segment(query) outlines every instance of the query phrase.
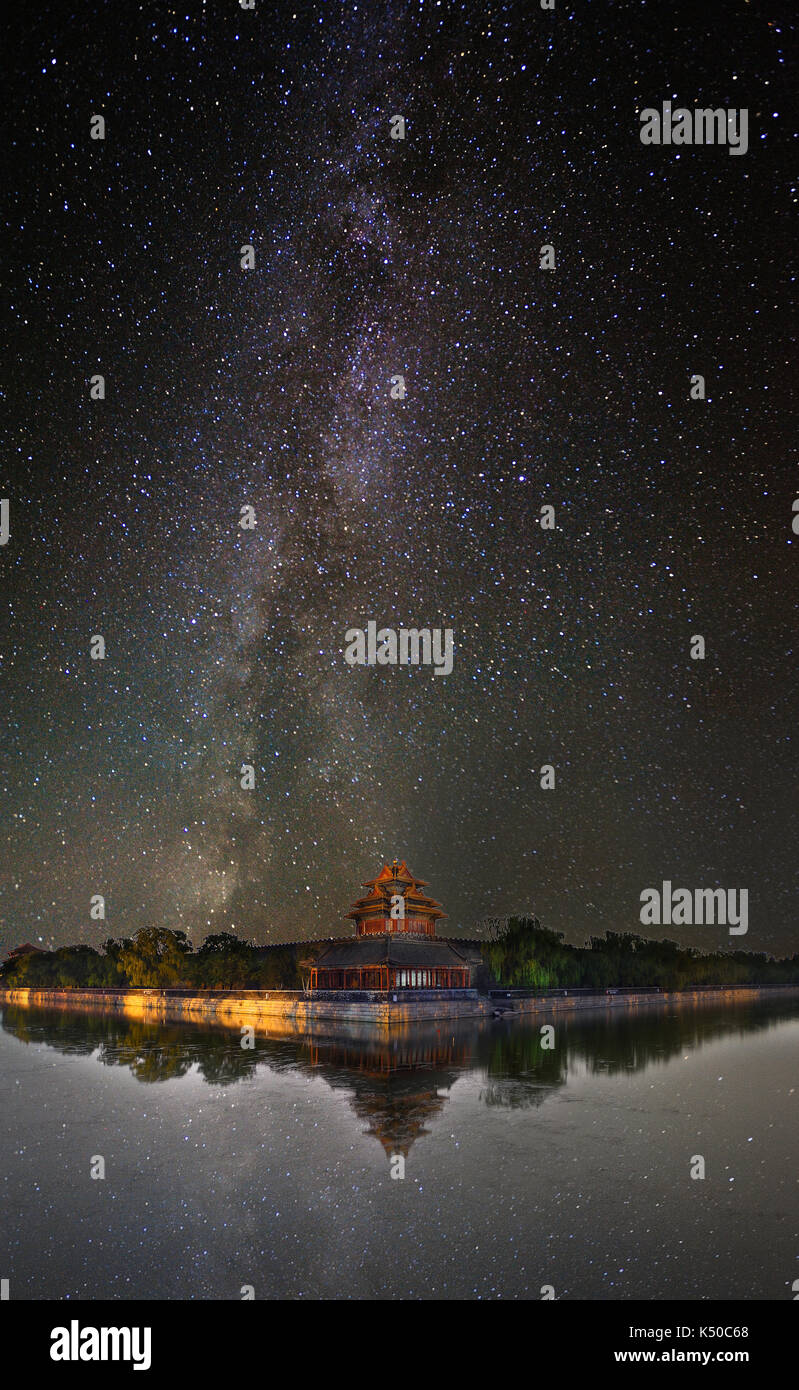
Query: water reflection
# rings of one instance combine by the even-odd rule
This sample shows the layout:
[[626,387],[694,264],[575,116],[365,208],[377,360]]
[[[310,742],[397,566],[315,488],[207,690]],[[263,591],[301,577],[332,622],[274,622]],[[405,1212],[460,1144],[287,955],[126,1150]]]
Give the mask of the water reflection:
[[484,1105],[514,1110],[539,1106],[566,1084],[571,1071],[610,1075],[642,1071],[718,1039],[771,1029],[786,1019],[799,1017],[799,1001],[751,1003],[722,1007],[686,1005],[555,1018],[555,1047],[542,1047],[541,1018],[429,1023],[386,1034],[355,1024],[335,1036],[299,1034],[288,1025],[257,1031],[254,1048],[242,1047],[239,1029],[191,1023],[148,1023],[111,1014],[7,1007],[2,1012],[2,1029],[25,1044],[44,1044],[68,1055],[94,1057],[100,1065],[125,1067],[140,1082],[150,1084],[180,1078],[193,1069],[210,1085],[229,1086],[253,1077],[259,1067],[321,1076],[332,1089],[344,1090],[363,1131],[377,1138],[387,1154],[408,1154],[415,1141],[445,1109],[452,1086],[463,1074],[474,1073],[483,1081],[478,1096]]

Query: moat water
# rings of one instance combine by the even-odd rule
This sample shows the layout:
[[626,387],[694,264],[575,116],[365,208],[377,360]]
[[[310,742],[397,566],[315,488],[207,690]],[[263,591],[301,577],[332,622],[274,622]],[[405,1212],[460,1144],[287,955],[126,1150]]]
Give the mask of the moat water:
[[430,1024],[384,1039],[364,1028],[332,1040],[257,1035],[254,1050],[242,1048],[238,1031],[183,1024],[151,1024],[98,1015],[5,1007],[0,1030],[2,1224],[0,1270],[12,1299],[241,1299],[249,1287],[257,1299],[534,1299],[551,1286],[557,1299],[791,1299],[799,1271],[799,1003],[672,1007],[554,1019],[554,1048],[542,1047],[541,1019]]

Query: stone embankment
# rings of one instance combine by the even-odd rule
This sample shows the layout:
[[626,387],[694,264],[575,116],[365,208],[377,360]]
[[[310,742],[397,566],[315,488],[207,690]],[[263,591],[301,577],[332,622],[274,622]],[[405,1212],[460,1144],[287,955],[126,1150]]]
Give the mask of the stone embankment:
[[420,990],[389,993],[378,991],[318,991],[313,994],[287,990],[251,991],[143,989],[0,989],[0,1004],[110,1012],[149,1021],[185,1019],[192,1021],[210,1020],[235,1026],[282,1021],[309,1028],[320,1022],[370,1022],[386,1025],[414,1020],[460,1017],[484,1017],[491,1011],[487,1002],[474,990]]
[[331,991],[304,992],[287,990],[243,991],[172,989],[56,989],[0,988],[0,1004],[108,1013],[153,1022],[161,1020],[211,1021],[229,1026],[287,1024],[295,1032],[335,1029],[336,1025],[356,1022],[388,1027],[424,1020],[560,1014],[586,1010],[602,1011],[671,1005],[734,1004],[799,997],[799,986],[739,987],[674,991],[645,990],[571,991],[494,990],[483,996],[475,990]]

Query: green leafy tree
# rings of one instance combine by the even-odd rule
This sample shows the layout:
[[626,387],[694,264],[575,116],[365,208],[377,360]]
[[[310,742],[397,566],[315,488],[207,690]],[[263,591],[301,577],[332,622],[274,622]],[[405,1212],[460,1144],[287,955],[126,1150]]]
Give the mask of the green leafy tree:
[[165,988],[194,984],[192,965],[192,947],[185,932],[149,926],[138,931],[132,940],[124,942],[118,954],[117,962],[127,981],[131,986]]
[[232,933],[223,932],[207,936],[197,954],[199,983],[206,987],[228,989],[247,988],[256,971],[253,951],[249,944],[242,942]]

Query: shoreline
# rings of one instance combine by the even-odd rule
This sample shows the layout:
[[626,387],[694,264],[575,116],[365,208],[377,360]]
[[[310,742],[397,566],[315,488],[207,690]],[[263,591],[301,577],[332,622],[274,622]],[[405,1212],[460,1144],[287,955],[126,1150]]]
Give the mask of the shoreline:
[[194,1022],[211,1021],[233,1027],[284,1022],[300,1033],[308,1033],[320,1027],[357,1022],[372,1024],[385,1029],[438,1019],[489,1019],[499,1014],[503,1019],[588,1011],[603,1011],[667,1005],[733,1004],[769,1000],[799,999],[799,985],[690,988],[680,991],[565,993],[561,995],[520,994],[496,987],[488,997],[474,990],[404,991],[393,994],[376,991],[320,991],[313,995],[298,991],[204,991],[133,988],[115,990],[0,988],[0,1007],[5,1005],[118,1015],[149,1022],[181,1020]]

